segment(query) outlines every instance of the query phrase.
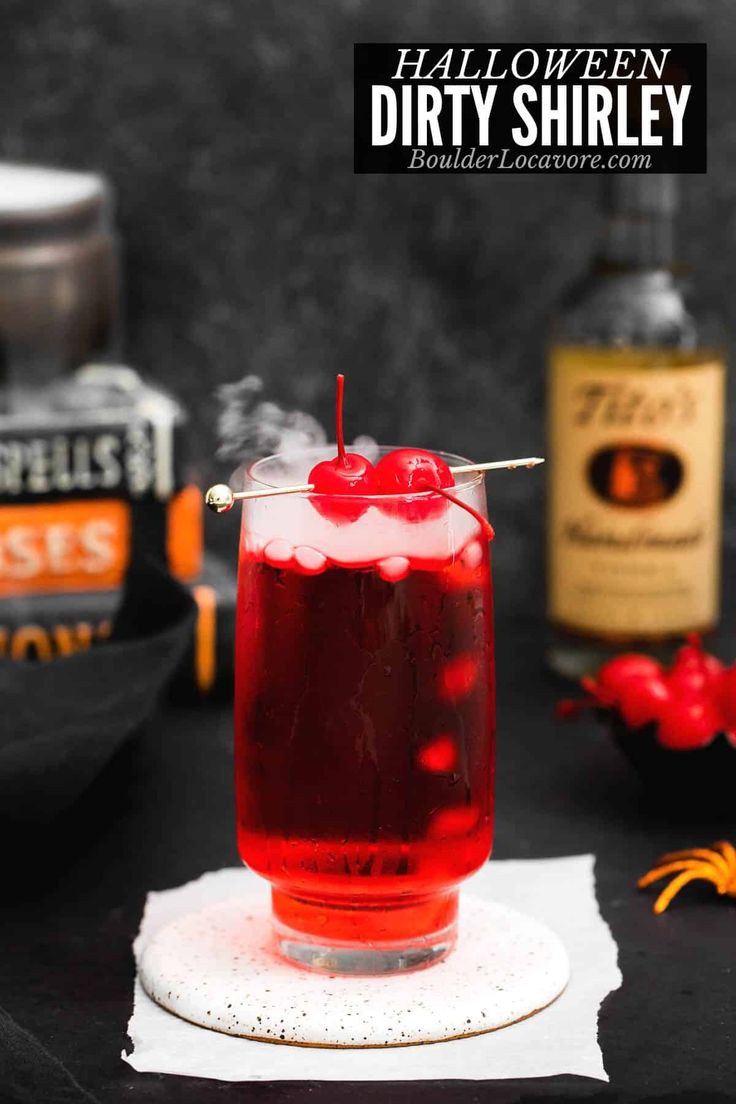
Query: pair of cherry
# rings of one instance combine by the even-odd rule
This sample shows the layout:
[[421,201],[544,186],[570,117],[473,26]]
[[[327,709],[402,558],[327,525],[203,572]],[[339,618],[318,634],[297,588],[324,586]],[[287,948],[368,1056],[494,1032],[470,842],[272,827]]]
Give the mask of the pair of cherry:
[[599,707],[618,710],[626,724],[632,729],[656,722],[659,742],[672,750],[690,750],[706,746],[722,730],[733,743],[736,730],[736,665],[727,668],[715,657],[705,652],[699,639],[694,636],[679,651],[669,671],[649,656],[634,654],[621,655],[603,665],[595,679],[583,679],[583,686],[591,696],[592,703]]
[[[364,512],[368,505],[359,501],[353,503],[345,498],[398,494],[431,490],[439,491],[455,483],[449,468],[440,458],[424,450],[407,448],[394,450],[383,457],[375,466],[361,454],[344,452],[338,440],[338,456],[332,460],[323,461],[315,466],[309,474],[309,481],[313,486],[313,495],[329,497],[313,499],[314,505],[324,516],[337,523],[344,521],[356,521]],[[386,505],[383,510],[390,513],[402,513],[409,522],[424,520],[442,509],[443,504],[435,499],[409,503],[404,510],[394,505],[393,510]]]
[[[314,496],[326,496],[315,500],[315,505],[322,514],[337,523],[357,520],[367,507],[362,503],[352,504],[345,498],[387,495],[403,495],[431,491],[463,508],[474,516],[489,539],[493,536],[493,529],[482,515],[447,491],[455,482],[451,469],[441,458],[426,450],[405,448],[394,450],[383,457],[375,466],[363,455],[345,451],[343,421],[344,375],[337,375],[336,424],[337,456],[333,459],[320,462],[308,473]],[[398,514],[408,521],[418,522],[434,515],[444,507],[433,496],[421,502],[417,501],[399,506],[395,503],[384,507],[386,513]],[[329,501],[329,496],[341,496],[338,500]]]

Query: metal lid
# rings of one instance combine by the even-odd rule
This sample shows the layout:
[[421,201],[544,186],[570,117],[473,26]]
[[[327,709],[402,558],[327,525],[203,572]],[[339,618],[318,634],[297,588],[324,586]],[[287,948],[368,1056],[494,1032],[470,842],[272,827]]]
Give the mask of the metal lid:
[[73,237],[108,228],[111,222],[112,199],[110,189],[104,178],[98,174],[76,172],[40,166],[5,163],[0,162],[0,243],[20,244],[60,238]]

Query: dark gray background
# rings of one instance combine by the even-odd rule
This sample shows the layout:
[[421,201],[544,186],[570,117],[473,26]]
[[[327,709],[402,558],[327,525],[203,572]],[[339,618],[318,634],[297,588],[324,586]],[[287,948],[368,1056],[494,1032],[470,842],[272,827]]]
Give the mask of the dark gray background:
[[[252,371],[264,377],[269,395],[329,420],[336,370],[348,373],[348,434],[369,433],[382,441],[440,447],[482,459],[542,451],[544,330],[557,298],[589,254],[596,227],[594,176],[354,176],[352,170],[352,45],[354,41],[707,41],[710,67],[710,172],[685,179],[680,251],[692,262],[703,294],[723,299],[727,317],[734,302],[736,103],[736,8],[730,0],[617,0],[616,4],[582,0],[173,0],[2,0],[2,157],[102,169],[117,186],[127,274],[128,355],[131,361],[174,386],[194,411],[200,455],[210,458],[214,448],[212,386]],[[498,572],[505,600],[540,602],[543,478],[539,473],[495,476],[490,489]],[[233,531],[215,523],[220,541]]]
[[[591,250],[597,178],[576,176],[353,177],[352,169],[352,43],[357,40],[562,41],[708,41],[710,52],[710,173],[686,180],[680,239],[706,296],[723,298],[727,320],[735,300],[736,8],[732,0],[198,0],[3,0],[0,9],[0,156],[104,170],[117,186],[127,269],[128,352],[132,362],[173,385],[194,410],[201,456],[214,452],[212,386],[252,370],[263,375],[271,395],[329,419],[335,371],[349,373],[349,431],[491,457],[542,449],[544,334],[550,309]],[[511,1085],[233,1086],[132,1073],[119,1059],[132,984],[130,948],[146,893],[235,861],[229,711],[178,711],[118,757],[68,824],[40,837],[28,858],[16,833],[8,857],[19,866],[14,909],[5,909],[3,945],[10,949],[2,1002],[104,1102],[206,1100],[460,1102],[503,1104],[520,1100],[724,1100],[733,1089],[732,983],[733,910],[702,888],[656,922],[633,880],[663,850],[733,834],[728,823],[663,819],[641,798],[634,775],[592,721],[562,731],[549,723],[561,687],[537,674],[528,656],[541,615],[542,478],[533,472],[499,476],[491,485],[499,593],[508,610],[526,606],[527,615],[503,634],[500,657],[499,858],[596,851],[600,906],[620,945],[625,984],[603,1007],[600,1034],[612,1087],[567,1078]],[[221,540],[235,542],[232,525],[212,518]]]

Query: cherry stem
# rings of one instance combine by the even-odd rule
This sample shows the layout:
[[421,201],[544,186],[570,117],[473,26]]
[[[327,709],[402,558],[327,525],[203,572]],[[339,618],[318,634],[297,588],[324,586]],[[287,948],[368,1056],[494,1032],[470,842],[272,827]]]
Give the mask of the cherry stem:
[[698,662],[701,673],[706,674],[706,669],[705,652],[702,643],[702,636],[698,633],[695,632],[687,634],[686,638],[687,642],[697,653]]
[[615,702],[612,695],[599,686],[595,679],[589,676],[584,676],[581,680],[580,684],[585,693],[584,697],[576,699],[564,699],[557,704],[555,711],[558,719],[576,719],[583,712],[589,709],[611,709],[615,707]]
[[563,720],[577,720],[580,715],[588,709],[596,708],[599,704],[595,698],[586,697],[579,699],[564,699],[558,702],[555,707],[555,714],[558,719]]
[[346,467],[346,457],[344,440],[343,419],[344,384],[345,378],[343,374],[337,374],[336,379],[336,435],[338,456],[338,460]]
[[459,499],[444,488],[434,487],[427,485],[427,489],[439,494],[449,501],[465,510],[478,521],[485,537],[489,541],[493,540],[495,536],[495,532],[492,526],[484,516],[477,510],[473,507]]

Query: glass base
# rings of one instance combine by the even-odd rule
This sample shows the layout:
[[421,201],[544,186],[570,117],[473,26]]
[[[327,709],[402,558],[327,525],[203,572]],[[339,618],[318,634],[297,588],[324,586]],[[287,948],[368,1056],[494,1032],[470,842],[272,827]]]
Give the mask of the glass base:
[[273,889],[273,924],[277,949],[284,958],[303,967],[323,973],[351,975],[383,975],[425,968],[445,958],[456,942],[458,891],[398,903],[339,903],[300,899]]
[[381,975],[407,972],[427,967],[443,959],[453,947],[457,932],[454,927],[436,935],[431,942],[414,945],[410,947],[385,948],[331,946],[308,942],[298,933],[290,933],[275,924],[276,942],[279,953],[291,962],[320,973],[348,975]]

